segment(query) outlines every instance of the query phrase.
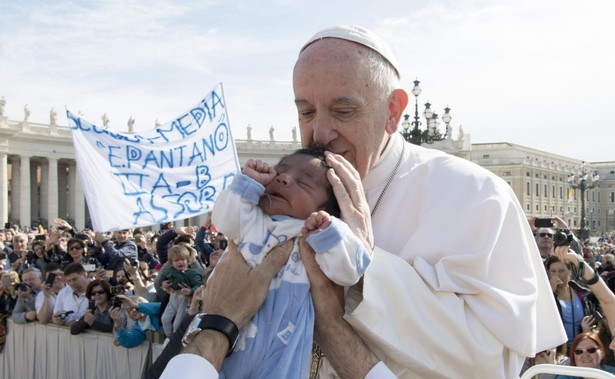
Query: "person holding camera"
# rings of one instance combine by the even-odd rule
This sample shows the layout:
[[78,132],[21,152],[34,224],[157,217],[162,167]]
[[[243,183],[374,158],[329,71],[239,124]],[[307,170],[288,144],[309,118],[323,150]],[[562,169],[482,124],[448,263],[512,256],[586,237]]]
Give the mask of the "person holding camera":
[[65,286],[63,274],[58,263],[54,262],[50,262],[45,267],[45,274],[46,278],[45,283],[41,286],[41,290],[36,297],[35,302],[35,306],[38,320],[41,324],[45,324],[51,321],[57,295]]
[[35,298],[41,289],[42,272],[38,268],[30,267],[23,271],[22,278],[23,282],[18,285],[16,291],[18,298],[11,317],[15,323],[22,324],[37,320],[37,313],[35,307]]
[[115,243],[113,243],[104,235],[102,233],[96,232],[94,238],[95,242],[101,246],[102,250],[97,256],[98,260],[105,265],[106,269],[116,271],[122,268],[124,259],[134,260],[138,260],[137,245],[131,240],[132,236],[132,229],[122,229],[114,232]]
[[[537,246],[544,262],[549,257],[553,255],[554,249],[557,245],[567,244],[571,248],[578,254],[582,254],[581,244],[568,227],[564,220],[557,216],[553,216],[552,218],[539,218],[533,217],[529,219],[530,226],[534,234]],[[559,243],[553,243],[559,240]]]
[[113,321],[110,316],[109,310],[113,306],[111,287],[107,281],[97,279],[89,283],[86,290],[86,296],[88,300],[88,306],[83,316],[78,321],[71,325],[71,335],[77,335],[89,328],[102,332],[112,332],[113,326]]
[[134,295],[143,297],[148,301],[153,301],[157,300],[157,296],[153,281],[149,277],[149,263],[141,258],[137,261],[130,261],[126,259],[124,262],[123,267],[124,272],[131,281],[134,286]]
[[123,325],[120,313],[122,307],[113,307],[110,311],[110,315],[114,322],[115,345],[127,348],[132,348],[141,345],[146,338],[146,333],[149,329],[154,332],[163,332],[162,327],[158,321],[160,314],[160,303],[156,302],[148,302],[144,297],[136,297],[134,300],[122,295],[116,296],[121,300],[129,318],[134,321],[132,328],[129,329]]
[[79,239],[73,238],[68,241],[67,245],[68,249],[68,253],[62,259],[60,264],[63,269],[65,267],[71,263],[76,262],[82,264],[87,272],[94,271],[97,267],[101,267],[101,266],[97,259],[93,257],[86,257],[86,245],[84,241]]
[[34,263],[34,253],[27,248],[28,238],[25,233],[16,233],[13,237],[13,246],[12,244],[13,251],[8,257],[11,264],[11,269],[17,272],[21,275],[28,267],[33,267]]
[[59,325],[71,325],[82,317],[88,308],[88,299],[86,295],[86,291],[89,283],[86,272],[83,266],[77,262],[73,262],[64,268],[63,272],[65,281],[67,285],[58,293],[54,307],[52,319],[53,323]]
[[[606,283],[596,270],[591,265],[586,263],[581,256],[577,254],[566,246],[560,246],[554,249],[554,258],[556,258],[561,262],[565,262],[572,266],[576,269],[578,279],[586,285],[599,302],[601,312],[600,316],[604,316],[609,322],[607,324],[610,331],[610,335],[615,337],[615,295],[610,289]],[[612,337],[608,347],[615,350],[615,341]],[[593,315],[595,320],[596,315]]]

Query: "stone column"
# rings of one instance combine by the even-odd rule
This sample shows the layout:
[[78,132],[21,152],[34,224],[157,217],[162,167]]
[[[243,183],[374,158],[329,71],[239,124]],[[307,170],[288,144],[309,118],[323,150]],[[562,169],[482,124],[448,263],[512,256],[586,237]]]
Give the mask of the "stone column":
[[31,168],[30,175],[30,189],[31,193],[30,200],[30,216],[33,223],[37,223],[40,216],[40,202],[38,177],[38,168],[40,167],[40,163],[35,161],[31,161],[30,164]]
[[30,203],[31,199],[30,176],[30,156],[20,155],[21,160],[20,169],[21,173],[20,178],[20,189],[19,220],[19,224],[23,227],[30,226],[31,224]]
[[11,222],[15,222],[19,217],[20,191],[20,180],[21,175],[19,162],[19,158],[16,156],[12,156],[10,161],[11,163],[11,196],[10,215],[9,217]]
[[74,222],[75,218],[75,206],[76,190],[75,192],[76,165],[75,161],[68,161],[68,200],[67,204],[68,208],[68,218],[71,219],[71,222]]
[[58,162],[57,158],[53,157],[48,157],[47,184],[47,190],[46,201],[47,217],[49,225],[53,224],[53,220],[59,216],[59,212],[58,208],[59,206],[58,187]]
[[58,216],[64,219],[67,218],[68,211],[67,208],[67,182],[68,182],[67,178],[66,165],[62,163],[63,164],[58,164],[59,169],[58,172]]
[[[43,160],[40,165],[40,189],[39,187],[40,201],[39,210],[40,218],[49,222],[48,207],[49,183],[48,176],[49,178],[49,164],[48,160]],[[43,227],[47,228],[47,225],[43,225]]]
[[9,213],[8,202],[8,194],[9,190],[8,185],[8,168],[7,153],[0,153],[0,227],[4,228],[4,224],[8,222]]
[[74,203],[74,227],[79,230],[85,228],[85,201],[83,189],[80,176],[75,162],[70,166],[70,170],[75,172],[73,176],[74,180],[74,196],[72,200]]

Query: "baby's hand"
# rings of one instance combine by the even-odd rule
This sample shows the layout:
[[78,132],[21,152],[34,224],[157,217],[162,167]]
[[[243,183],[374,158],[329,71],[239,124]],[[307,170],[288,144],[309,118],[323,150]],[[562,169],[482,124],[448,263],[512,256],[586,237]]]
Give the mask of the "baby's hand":
[[306,220],[303,228],[302,229],[302,235],[305,237],[318,231],[319,230],[326,229],[331,223],[331,216],[327,212],[320,210],[322,211],[313,212]]
[[273,167],[270,166],[265,162],[259,160],[255,160],[249,159],[245,164],[243,169],[243,173],[263,185],[266,185],[272,182],[275,178],[277,174]]

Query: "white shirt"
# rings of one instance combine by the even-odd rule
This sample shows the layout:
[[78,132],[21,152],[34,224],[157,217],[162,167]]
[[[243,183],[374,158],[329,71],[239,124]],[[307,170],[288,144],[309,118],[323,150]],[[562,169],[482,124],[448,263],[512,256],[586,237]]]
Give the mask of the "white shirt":
[[68,284],[57,295],[53,311],[53,315],[57,315],[69,311],[75,312],[69,315],[64,319],[64,324],[67,325],[81,318],[84,314],[88,307],[88,300],[84,293],[78,296]]
[[[37,314],[39,313],[44,302],[45,296],[43,291],[42,290],[36,295],[35,302],[35,307]],[[55,304],[57,295],[51,292],[49,302],[50,309],[54,309]]]

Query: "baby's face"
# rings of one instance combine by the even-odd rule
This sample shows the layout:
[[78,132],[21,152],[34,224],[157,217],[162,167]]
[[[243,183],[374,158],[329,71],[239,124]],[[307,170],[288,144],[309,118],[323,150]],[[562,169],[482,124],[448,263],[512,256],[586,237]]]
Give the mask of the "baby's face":
[[330,185],[326,177],[327,168],[323,167],[319,159],[306,155],[293,155],[284,159],[274,167],[278,174],[273,181],[265,187],[265,194],[261,197],[258,205],[266,215],[286,215],[298,218],[305,219],[313,212],[322,208],[327,201],[327,189]]

